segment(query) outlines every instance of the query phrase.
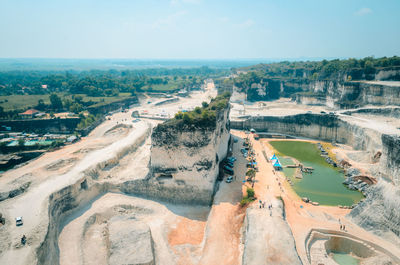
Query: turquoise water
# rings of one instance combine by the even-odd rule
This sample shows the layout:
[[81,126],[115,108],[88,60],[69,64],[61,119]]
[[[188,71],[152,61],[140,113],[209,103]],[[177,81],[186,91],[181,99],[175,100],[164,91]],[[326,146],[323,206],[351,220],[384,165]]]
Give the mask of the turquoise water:
[[18,141],[14,141],[16,140],[12,141],[8,144],[6,145],[9,146],[17,146],[18,145]]
[[38,144],[41,145],[50,145],[54,142],[50,140],[41,140],[43,141],[38,141]]
[[300,197],[307,197],[311,200],[324,205],[345,205],[349,206],[357,202],[363,198],[363,196],[360,192],[347,189],[342,183],[344,179],[344,175],[336,168],[327,163],[324,158],[320,156],[320,152],[316,144],[308,142],[298,141],[270,141],[270,143],[277,151],[277,155],[283,166],[294,164],[292,160],[284,157],[291,157],[297,160],[305,166],[315,168],[312,174],[302,173],[303,179],[298,179],[294,177],[294,169],[289,169],[284,167],[283,173],[290,178],[293,184],[293,188]]
[[38,140],[29,140],[31,141],[26,141],[24,145],[27,146],[32,146],[38,143]]
[[[40,141],[36,140],[29,140],[24,143],[25,146],[34,146],[36,144],[43,145],[41,146],[46,146],[51,145],[53,141],[49,140],[44,140]],[[15,140],[13,141],[6,145],[8,146],[16,146],[18,145],[18,141]]]
[[332,256],[334,260],[335,261],[340,265],[358,265],[360,262],[360,260],[354,257],[349,254],[336,252],[332,252],[333,256]]

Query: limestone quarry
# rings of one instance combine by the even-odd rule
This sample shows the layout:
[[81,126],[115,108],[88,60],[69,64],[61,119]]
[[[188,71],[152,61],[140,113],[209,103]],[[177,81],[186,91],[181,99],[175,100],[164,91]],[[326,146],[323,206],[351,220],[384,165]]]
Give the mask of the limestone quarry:
[[[343,87],[341,95],[328,92],[322,103],[305,97],[294,99],[284,98],[266,102],[243,102],[242,92],[234,89],[231,97],[217,92],[213,82],[209,81],[202,91],[192,91],[188,97],[177,97],[172,100],[154,99],[140,99],[140,104],[126,112],[114,113],[88,135],[75,143],[45,154],[21,166],[5,172],[0,177],[0,222],[0,264],[7,264],[203,264],[347,264],[340,259],[351,260],[360,264],[400,264],[400,112],[397,83],[365,82]],[[344,189],[352,188],[364,197],[350,206],[321,204],[316,201],[310,203],[296,193],[284,167],[282,171],[270,161],[274,154],[279,155],[269,142],[278,139],[304,141],[326,148],[326,155],[343,175]],[[355,85],[362,99],[362,106],[351,109],[341,109],[338,103]],[[23,225],[16,226],[15,217],[22,217]],[[254,178],[249,177],[248,168],[254,168]],[[397,93],[390,101],[382,99]],[[380,94],[375,91],[379,88],[385,92]],[[294,159],[293,166],[300,167]],[[20,241],[24,235],[27,242]]]

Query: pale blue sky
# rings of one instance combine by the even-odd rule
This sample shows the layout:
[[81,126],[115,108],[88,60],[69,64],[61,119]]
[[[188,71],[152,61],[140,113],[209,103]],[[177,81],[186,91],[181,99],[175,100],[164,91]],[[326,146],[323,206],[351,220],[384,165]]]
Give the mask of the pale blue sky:
[[142,0],[0,0],[0,57],[81,58],[150,58],[188,59],[257,58],[340,57],[391,56],[400,54],[400,0],[394,0],[263,0]]

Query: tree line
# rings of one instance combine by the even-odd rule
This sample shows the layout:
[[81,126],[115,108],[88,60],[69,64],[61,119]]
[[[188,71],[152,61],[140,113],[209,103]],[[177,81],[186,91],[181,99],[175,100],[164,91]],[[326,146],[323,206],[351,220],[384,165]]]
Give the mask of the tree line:
[[66,92],[72,94],[85,94],[93,97],[116,96],[120,93],[130,93],[134,94],[143,90],[152,91],[154,87],[161,85],[170,85],[169,90],[174,89],[178,90],[186,88],[190,89],[200,85],[206,76],[220,74],[222,70],[201,67],[190,69],[162,69],[124,70],[120,71],[114,70],[109,70],[105,71],[99,70],[83,71],[79,72],[75,71],[67,71],[63,72],[57,71],[14,71],[0,72],[0,95],[29,95],[46,94],[58,92]]

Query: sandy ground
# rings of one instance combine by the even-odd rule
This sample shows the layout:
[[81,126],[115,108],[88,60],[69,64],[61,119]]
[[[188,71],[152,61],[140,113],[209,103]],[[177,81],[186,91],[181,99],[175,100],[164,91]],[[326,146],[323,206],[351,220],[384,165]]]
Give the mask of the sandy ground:
[[[241,141],[233,146],[234,155],[239,159],[234,165],[235,177],[232,183],[221,182],[212,207],[180,206],[161,203],[118,194],[106,194],[92,203],[89,208],[82,209],[68,218],[60,234],[59,241],[61,264],[103,264],[108,251],[106,246],[107,238],[105,225],[114,213],[107,210],[122,204],[145,208],[153,210],[141,219],[149,224],[156,244],[156,256],[159,264],[241,264],[241,228],[244,218],[245,208],[240,207],[239,203],[242,197],[242,183],[246,169],[245,164],[247,160],[240,155]],[[142,163],[144,150],[149,147],[145,145],[136,152],[122,159],[117,167],[111,170],[110,174],[119,174],[122,179],[128,168],[132,170],[131,174],[139,175],[144,173],[130,165],[136,165]],[[85,223],[94,213],[101,217],[101,221],[92,225],[89,229],[85,228]],[[96,254],[88,249],[96,249]],[[157,225],[151,224],[157,220]]]
[[[309,264],[306,259],[305,240],[309,232],[313,228],[320,228],[340,231],[340,227],[339,218],[341,223],[346,225],[346,232],[357,237],[376,243],[390,251],[399,257],[400,251],[399,247],[388,242],[363,229],[347,220],[345,216],[350,210],[327,206],[314,206],[304,203],[285,180],[283,173],[274,171],[271,163],[267,162],[262,153],[264,150],[269,158],[273,155],[273,148],[268,144],[268,140],[256,141],[250,136],[256,154],[259,170],[256,176],[255,192],[257,197],[267,201],[269,197],[281,197],[284,201],[287,221],[291,228],[296,244],[297,250],[304,264]],[[231,132],[242,137],[246,136],[243,132],[237,131]]]
[[240,207],[239,203],[242,198],[242,190],[244,177],[246,172],[246,166],[247,160],[241,155],[240,150],[242,141],[237,142],[233,145],[233,154],[237,159],[234,165],[234,181],[230,183],[221,182],[213,204],[207,224],[204,252],[199,264],[241,264],[241,255],[240,242],[241,234],[240,230],[243,223],[245,212],[245,208]]
[[155,99],[149,99],[144,102],[141,107],[137,108],[140,114],[156,117],[172,118],[178,111],[188,110],[187,111],[193,110],[195,106],[200,106],[203,101],[209,102],[211,98],[215,97],[217,94],[217,90],[216,90],[213,82],[209,82],[206,87],[204,91],[192,91],[188,97],[179,97],[179,101],[158,106],[153,105],[161,100]]
[[[120,194],[108,193],[93,202],[88,209],[78,211],[70,217],[61,232],[59,237],[60,259],[60,264],[107,264],[108,248],[107,243],[108,239],[108,235],[103,232],[106,225],[112,221],[111,219],[119,215],[134,219],[145,223],[150,227],[155,245],[156,259],[157,264],[177,264],[175,254],[169,247],[167,242],[173,237],[171,244],[172,249],[180,245],[199,245],[201,241],[203,226],[209,211],[209,207],[177,206]],[[86,223],[92,216],[96,216],[98,221],[88,226]],[[193,232],[199,237],[190,236]],[[178,233],[184,235],[179,237]],[[129,208],[124,209],[128,204]]]
[[[101,149],[92,152],[88,154],[77,163],[71,170],[64,174],[53,176],[38,184],[33,187],[26,193],[13,199],[6,200],[2,205],[2,211],[8,218],[11,224],[12,217],[23,216],[25,221],[23,226],[11,228],[10,240],[14,243],[18,243],[23,233],[35,243],[37,231],[42,231],[43,217],[48,215],[46,198],[52,193],[66,186],[74,183],[83,175],[83,171],[101,162],[113,157],[127,145],[134,142],[136,138],[143,134],[149,126],[144,122],[136,124],[136,128],[129,133],[126,137],[122,137],[111,144]],[[17,264],[21,264],[30,250],[30,246],[22,248],[9,250],[5,255],[0,257],[0,260],[13,261]]]
[[[132,122],[131,113],[139,107],[126,112],[121,112],[111,115],[88,136],[83,138],[78,142],[64,147],[56,151],[47,153],[21,167],[5,172],[0,179],[0,191],[7,191],[18,187],[24,183],[31,182],[29,189],[23,194],[11,199],[6,200],[0,203],[0,211],[7,220],[2,233],[8,240],[2,242],[3,251],[8,248],[0,257],[0,263],[7,264],[11,261],[15,264],[25,264],[29,254],[40,239],[36,236],[46,230],[42,225],[43,218],[47,217],[47,199],[50,194],[66,186],[73,184],[83,175],[83,171],[102,162],[112,158],[119,152],[132,143],[147,130],[149,126],[156,124],[160,121],[148,121]],[[119,162],[119,166],[110,171],[113,175],[105,175],[109,182],[113,177],[133,179],[137,176],[132,169],[147,166],[146,161],[149,151],[149,141],[145,146],[141,147],[140,152],[125,157]],[[180,103],[190,106],[200,105],[202,101],[206,101],[217,93],[212,83],[205,92],[196,92],[190,97],[181,99]],[[27,236],[29,244],[21,249],[13,246],[18,244],[23,233]],[[24,225],[20,227],[15,227],[14,218],[22,215],[24,219]],[[178,111],[179,105],[170,106],[167,104],[162,106]]]
[[235,103],[231,103],[232,105],[230,116],[231,119],[236,119],[240,116],[248,116],[246,115],[255,116],[279,116],[294,115],[307,112],[318,113],[322,111],[328,112],[333,111],[325,106],[313,106],[298,104],[292,101],[288,98],[282,98],[276,101],[264,102],[256,102],[254,103],[248,102],[245,104]]

